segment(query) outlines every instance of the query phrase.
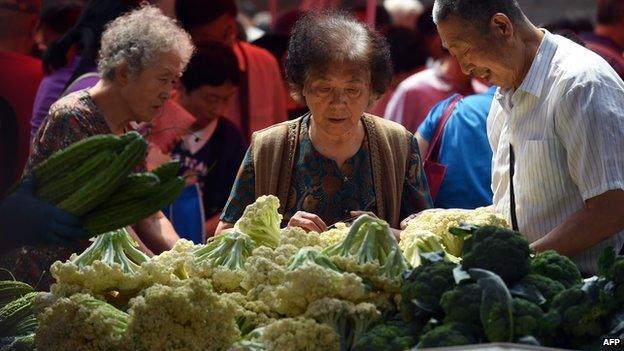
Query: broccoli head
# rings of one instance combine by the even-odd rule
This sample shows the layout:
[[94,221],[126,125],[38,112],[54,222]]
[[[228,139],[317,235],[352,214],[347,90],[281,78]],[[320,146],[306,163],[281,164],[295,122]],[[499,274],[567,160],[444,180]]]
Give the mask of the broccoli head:
[[462,267],[466,270],[473,268],[478,268],[488,270],[497,274],[508,284],[515,282],[521,279],[530,272],[530,251],[528,243],[524,237],[519,233],[506,228],[490,226],[483,226],[476,230],[471,237],[467,238],[464,244],[464,254],[462,262]]
[[409,329],[396,325],[380,324],[376,326],[354,343],[352,351],[402,351],[410,348],[415,345],[415,341]]
[[465,284],[459,285],[443,294],[440,300],[440,305],[444,311],[445,316],[444,323],[457,322],[472,326],[478,329],[481,329],[480,311],[482,295],[482,289],[478,284],[474,283]]
[[277,247],[280,241],[281,235],[280,227],[282,216],[278,211],[280,206],[279,199],[272,195],[264,195],[257,198],[255,202],[246,207],[241,218],[235,224],[235,229],[240,232],[246,234],[259,246],[263,245],[272,248]]
[[515,297],[513,302],[514,328],[514,333],[515,339],[525,336],[534,336],[539,330],[539,324],[543,316],[543,312],[541,308],[535,304],[527,300],[516,298]]
[[444,324],[436,327],[427,332],[420,337],[420,340],[417,346],[419,349],[424,348],[444,347],[465,345],[475,343],[476,341],[472,336],[467,334],[461,325],[455,323],[451,324]]
[[542,334],[552,333],[557,333],[563,337],[558,339],[568,340],[571,347],[576,347],[584,345],[595,340],[602,335],[604,329],[601,320],[609,314],[609,309],[600,303],[595,303],[592,299],[589,294],[579,287],[572,287],[555,296],[551,304],[550,310],[546,315],[542,324]]
[[451,289],[455,286],[453,270],[457,265],[443,261],[434,262],[424,261],[422,265],[414,269],[405,275],[401,291],[401,313],[405,322],[409,323],[414,322],[426,322],[429,316],[440,309],[439,302],[442,294]]
[[567,288],[571,287],[582,282],[581,274],[577,266],[567,257],[560,254],[553,250],[547,250],[536,255],[531,262],[531,267],[532,273],[542,275],[559,282]]

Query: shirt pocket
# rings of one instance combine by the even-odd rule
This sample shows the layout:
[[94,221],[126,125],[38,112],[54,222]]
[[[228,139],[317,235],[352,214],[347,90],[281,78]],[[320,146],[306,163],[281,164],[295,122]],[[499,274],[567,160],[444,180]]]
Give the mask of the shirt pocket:
[[517,176],[514,180],[515,187],[525,200],[530,200],[525,204],[529,205],[538,203],[549,202],[560,199],[570,192],[570,185],[568,171],[565,150],[557,139],[545,139],[543,140],[528,140],[524,142],[521,155],[516,154],[516,172]]

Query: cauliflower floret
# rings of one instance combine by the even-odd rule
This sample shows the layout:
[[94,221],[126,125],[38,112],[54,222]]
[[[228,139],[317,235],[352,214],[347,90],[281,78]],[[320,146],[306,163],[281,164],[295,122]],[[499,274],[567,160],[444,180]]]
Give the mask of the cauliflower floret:
[[166,285],[175,284],[189,277],[188,269],[194,264],[195,258],[193,254],[197,247],[194,243],[185,239],[179,239],[171,250],[163,252],[159,255],[154,257],[149,261],[142,264],[139,271],[144,275],[146,280],[153,284],[162,284]]
[[321,245],[321,241],[318,233],[313,231],[307,232],[303,229],[299,227],[287,227],[281,230],[282,233],[280,241],[280,245],[285,245],[287,244],[296,246],[299,249],[305,247],[313,247]]
[[269,247],[274,248],[278,245],[281,236],[280,225],[283,216],[277,212],[280,206],[278,198],[272,195],[264,195],[257,198],[255,202],[246,207],[240,219],[236,222],[234,227],[236,230],[248,235],[258,246],[264,245]]
[[261,339],[266,346],[268,350],[293,351],[303,350],[312,351],[329,351],[333,350],[338,351],[340,348],[339,339],[335,332],[328,325],[316,323],[314,320],[301,318],[297,319],[286,318],[277,321],[266,326]]
[[233,305],[212,291],[209,282],[196,278],[191,278],[174,287],[157,284],[145,290],[137,297],[131,300],[129,312],[130,316],[125,341],[131,350],[224,350],[241,337],[235,321],[235,309]]
[[229,293],[220,295],[227,301],[233,305],[235,309],[236,321],[240,331],[241,331],[241,335],[245,336],[255,329],[261,327],[265,326],[275,321],[275,320],[280,317],[273,313],[267,305],[260,301],[248,301],[245,295],[238,293]]
[[51,306],[46,308],[38,317],[39,322],[35,338],[35,343],[38,350],[79,351],[116,350],[122,349],[123,344],[122,338],[128,322],[128,314],[114,307],[87,294],[76,294],[68,298],[59,298]]
[[320,241],[320,245],[324,248],[337,244],[343,241],[348,234],[349,228],[345,223],[340,222],[335,224],[334,228],[326,231],[319,234]]
[[503,216],[490,211],[485,206],[474,210],[454,209],[438,209],[426,210],[420,213],[417,217],[410,221],[405,229],[401,234],[401,240],[420,230],[426,230],[434,234],[440,238],[443,245],[448,253],[453,256],[458,257],[462,257],[463,239],[454,235],[449,232],[450,228],[459,226],[463,223],[478,225],[491,225],[505,227],[510,227]]
[[316,265],[307,265],[288,272],[286,273],[283,284],[275,288],[275,308],[278,313],[292,317],[303,314],[307,309],[309,304],[324,297],[333,297],[356,302],[363,300],[366,296],[366,290],[361,278],[355,274],[349,273],[341,273]]

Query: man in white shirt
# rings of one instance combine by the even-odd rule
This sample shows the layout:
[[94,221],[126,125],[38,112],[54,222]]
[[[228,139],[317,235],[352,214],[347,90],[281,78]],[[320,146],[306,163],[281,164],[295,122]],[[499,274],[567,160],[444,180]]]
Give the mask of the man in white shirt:
[[573,258],[584,274],[595,274],[597,258],[605,247],[612,246],[619,252],[624,242],[624,83],[604,60],[596,54],[564,38],[535,27],[522,12],[516,0],[435,0],[433,15],[444,45],[458,60],[464,72],[485,79],[499,87],[488,117],[488,137],[493,150],[492,179],[494,209],[506,215],[527,238],[536,252],[552,249]]

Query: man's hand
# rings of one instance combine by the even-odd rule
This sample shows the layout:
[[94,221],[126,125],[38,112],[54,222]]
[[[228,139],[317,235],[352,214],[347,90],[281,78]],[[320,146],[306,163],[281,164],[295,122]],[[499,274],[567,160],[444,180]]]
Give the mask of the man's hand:
[[291,227],[300,227],[307,231],[314,231],[320,233],[327,230],[327,226],[320,217],[314,214],[302,211],[297,211],[289,221],[288,226]]
[[54,245],[68,247],[76,249],[80,246],[78,241],[87,239],[91,236],[82,226],[82,221],[79,217],[62,210],[47,202],[40,199],[35,196],[36,181],[33,175],[24,178],[18,189],[2,201],[0,205],[0,234],[16,246],[29,245]]

